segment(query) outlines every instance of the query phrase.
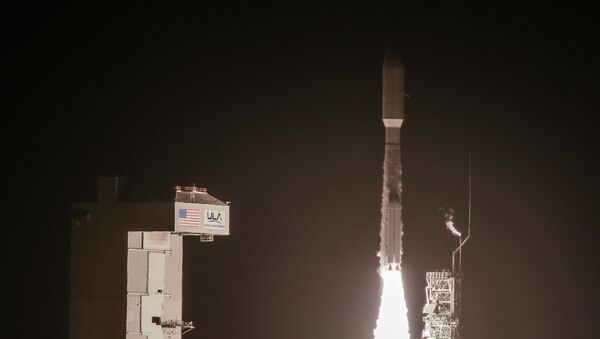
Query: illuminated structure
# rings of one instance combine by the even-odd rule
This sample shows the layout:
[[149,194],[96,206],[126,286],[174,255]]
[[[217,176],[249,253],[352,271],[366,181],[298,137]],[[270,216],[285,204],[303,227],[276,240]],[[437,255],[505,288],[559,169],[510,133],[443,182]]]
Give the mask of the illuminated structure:
[[[170,338],[180,338],[185,331],[193,328],[193,323],[181,321],[182,315],[182,236],[177,233],[164,232],[128,232],[127,267],[127,308],[126,325],[127,339],[155,337],[162,338],[167,331],[163,331],[163,326],[174,336]],[[166,324],[173,324],[167,328]]]
[[[469,232],[464,241],[459,236],[459,245],[454,251],[452,255],[452,263],[453,267],[452,271],[448,270],[440,270],[426,273],[426,279],[427,285],[425,289],[426,297],[426,303],[423,309],[423,320],[425,324],[423,334],[423,339],[457,339],[461,338],[460,334],[461,294],[461,258],[462,246],[466,243],[470,236],[470,226]],[[457,255],[459,259],[458,269],[455,265]]]
[[461,313],[462,277],[461,273],[462,267],[462,248],[470,238],[471,234],[471,176],[470,172],[471,164],[470,155],[469,157],[469,187],[468,210],[468,232],[466,237],[463,241],[461,234],[455,229],[451,223],[446,225],[452,233],[458,237],[458,247],[452,252],[452,271],[448,270],[440,270],[432,272],[426,272],[426,279],[427,285],[425,289],[426,297],[426,303],[423,309],[423,321],[425,322],[422,339],[457,339],[461,338],[460,331],[461,327],[460,318]]
[[439,339],[451,339],[460,338],[459,329],[460,284],[460,276],[449,271],[426,272],[426,279],[427,283],[426,292],[426,303],[423,309],[425,326],[423,334],[423,338]]
[[[214,235],[229,235],[228,205],[212,196],[204,190],[193,186],[175,190],[175,199],[166,197],[161,201],[146,201],[136,196],[138,192],[129,188],[124,180],[117,177],[99,177],[97,201],[73,203],[70,232],[70,304],[69,339],[92,339],[123,338],[128,331],[127,338],[176,338],[192,324],[181,321],[182,243],[184,235],[198,235],[201,241],[212,241]],[[156,325],[156,316],[160,317],[161,334],[149,336],[141,331],[142,326]],[[148,311],[158,309],[163,313],[151,316]],[[183,213],[179,209],[189,209],[191,214]],[[198,211],[198,218],[192,218],[193,211]],[[154,326],[152,332],[158,332]]]
[[127,339],[157,339],[161,338],[180,339],[183,334],[194,328],[193,323],[182,320],[182,278],[183,236],[199,236],[201,241],[213,241],[213,235],[229,235],[229,205],[208,194],[206,189],[190,186],[182,188],[176,186],[176,194],[174,206],[174,232],[128,232],[127,281],[127,323],[126,327]]

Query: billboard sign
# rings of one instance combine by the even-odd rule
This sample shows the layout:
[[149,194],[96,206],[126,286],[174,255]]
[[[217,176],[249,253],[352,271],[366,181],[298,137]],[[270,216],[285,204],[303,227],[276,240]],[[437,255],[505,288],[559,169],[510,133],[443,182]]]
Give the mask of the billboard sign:
[[175,202],[175,232],[219,235],[229,235],[229,205],[215,205],[180,202]]

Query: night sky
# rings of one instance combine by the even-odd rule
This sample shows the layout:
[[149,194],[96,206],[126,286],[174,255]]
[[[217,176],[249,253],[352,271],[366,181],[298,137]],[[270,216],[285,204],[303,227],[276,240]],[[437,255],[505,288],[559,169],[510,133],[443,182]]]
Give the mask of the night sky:
[[392,41],[400,44],[406,67],[406,118],[403,128],[403,194],[404,244],[403,271],[413,339],[420,336],[426,270],[450,267],[450,252],[456,241],[444,228],[440,207],[455,208],[458,228],[465,229],[467,199],[468,155],[472,151],[473,236],[464,253],[463,338],[594,338],[600,329],[598,308],[600,183],[598,98],[597,27],[590,7],[515,6],[435,7],[427,1],[400,7],[337,7],[267,8],[253,2],[244,6],[206,4],[181,8],[166,2],[161,5],[22,4],[10,0],[2,6],[8,109],[3,110],[9,205],[4,227],[13,230],[2,242],[10,262],[3,276],[9,279],[9,294],[25,290],[11,310],[20,338],[64,338],[68,336],[69,302],[69,203],[94,200],[97,175],[118,175],[130,178],[132,189],[149,200],[172,199],[174,185],[196,183],[221,199],[232,201],[231,236],[207,244],[186,238],[184,260],[184,317],[198,326],[184,338],[371,339],[379,304],[378,251],[384,131],[381,119],[381,69],[386,48]]

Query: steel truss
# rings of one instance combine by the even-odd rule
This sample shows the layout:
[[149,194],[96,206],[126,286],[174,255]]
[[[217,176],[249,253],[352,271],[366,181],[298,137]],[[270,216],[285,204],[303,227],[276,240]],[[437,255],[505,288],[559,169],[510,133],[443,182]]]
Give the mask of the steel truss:
[[424,314],[423,319],[425,325],[423,333],[423,338],[432,339],[460,339],[459,328],[460,300],[460,275],[446,270],[441,271],[427,272],[426,275],[427,286],[425,290],[426,294],[426,303],[423,309]]

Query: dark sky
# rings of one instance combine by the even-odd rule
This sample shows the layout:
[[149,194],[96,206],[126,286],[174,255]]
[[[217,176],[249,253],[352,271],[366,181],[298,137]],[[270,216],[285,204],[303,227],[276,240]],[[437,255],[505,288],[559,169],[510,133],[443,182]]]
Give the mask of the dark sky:
[[170,197],[174,185],[196,182],[221,199],[232,201],[232,235],[207,245],[186,239],[184,271],[184,317],[199,325],[186,338],[322,338],[371,339],[379,302],[379,278],[376,273],[384,132],[381,120],[381,69],[385,48],[393,41],[401,45],[406,65],[407,110],[403,133],[405,254],[403,268],[413,339],[420,333],[426,270],[449,267],[453,238],[444,229],[439,207],[450,206],[457,210],[458,227],[465,229],[468,151],[473,157],[473,237],[464,254],[464,338],[592,338],[600,329],[598,318],[599,239],[598,56],[593,50],[599,39],[591,8],[573,4],[569,7],[514,6],[436,7],[426,1],[399,7],[341,7],[267,8],[253,2],[242,7],[220,4],[178,8],[169,3],[159,5],[23,4],[10,1],[3,5],[8,109],[4,111],[4,136],[9,155],[7,181],[12,192],[9,217],[4,226],[19,231],[2,242],[11,254],[26,251],[24,258],[10,260],[12,289],[30,291],[18,299],[14,313],[26,338],[68,336],[69,202],[94,199],[96,175],[127,175],[148,198]]

